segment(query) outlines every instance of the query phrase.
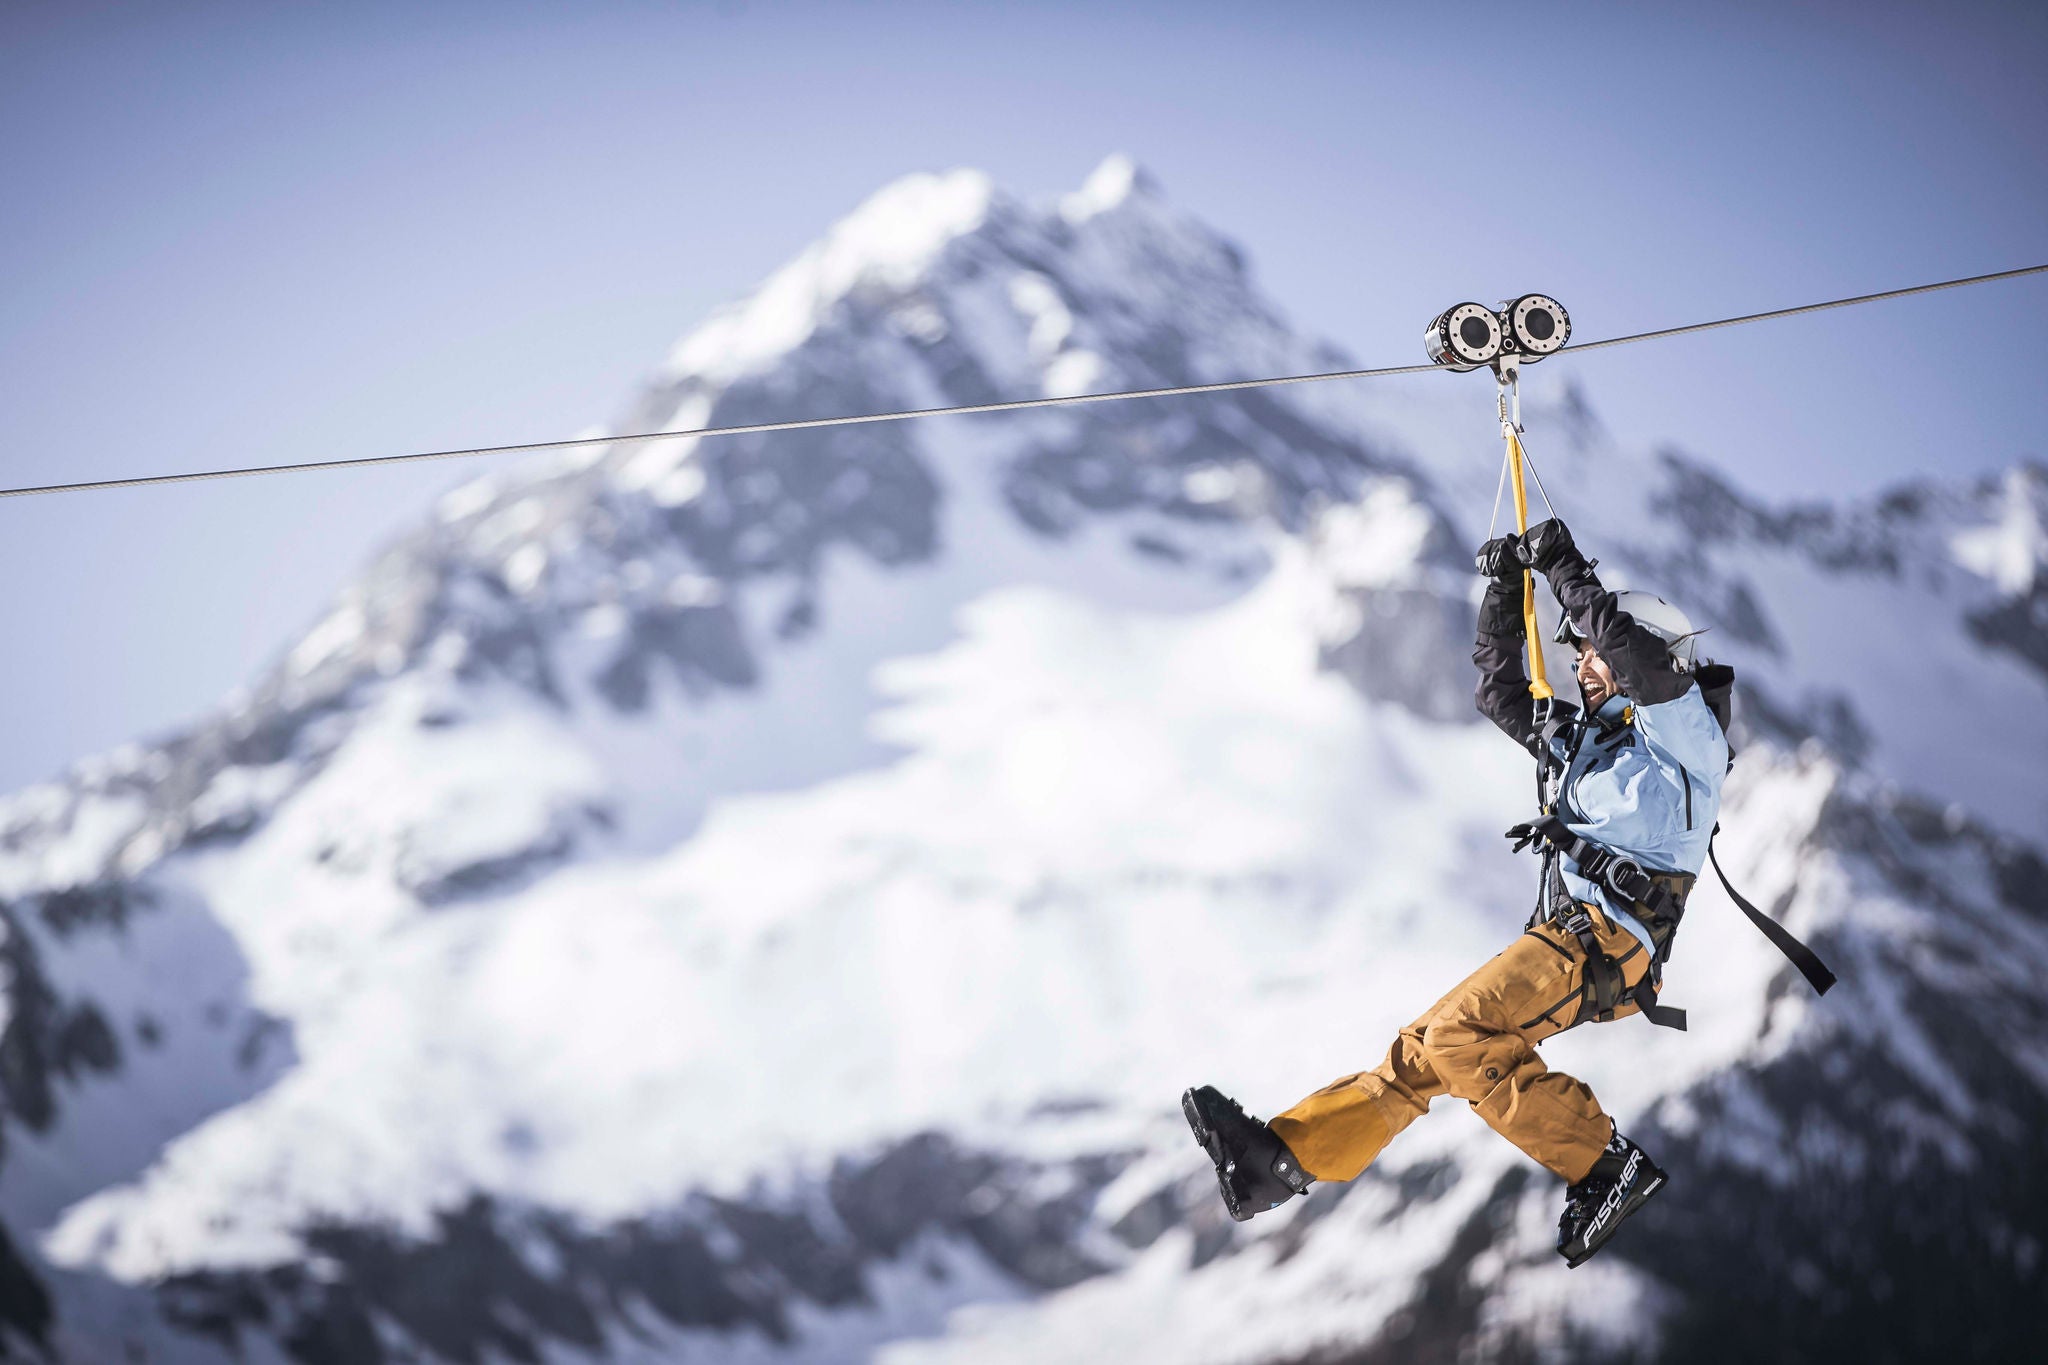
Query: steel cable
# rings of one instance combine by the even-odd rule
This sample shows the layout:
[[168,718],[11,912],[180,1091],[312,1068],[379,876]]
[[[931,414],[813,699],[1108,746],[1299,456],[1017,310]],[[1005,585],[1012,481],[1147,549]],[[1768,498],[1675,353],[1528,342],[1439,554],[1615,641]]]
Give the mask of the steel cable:
[[[349,459],[245,467],[38,486],[0,488],[0,499],[175,484],[318,470],[357,468],[667,440],[698,439],[1078,405],[1103,402],[1208,394],[1290,385],[1443,371],[1443,367],[1432,364],[1414,364],[1165,387],[740,425],[556,440]],[[1555,354],[1561,355],[1676,336],[2047,272],[2046,264],[1565,346]]]

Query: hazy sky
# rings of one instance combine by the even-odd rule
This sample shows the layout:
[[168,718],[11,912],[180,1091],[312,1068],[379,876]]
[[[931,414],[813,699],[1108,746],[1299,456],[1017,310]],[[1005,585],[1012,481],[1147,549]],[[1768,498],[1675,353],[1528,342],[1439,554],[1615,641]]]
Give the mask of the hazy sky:
[[[1582,339],[2048,260],[2048,5],[1204,5],[623,4],[43,5],[12,0],[0,15],[0,479],[11,485],[559,437],[606,418],[676,336],[784,260],[880,184],[909,171],[975,164],[1027,198],[1069,190],[1110,150],[1135,155],[1176,200],[1245,244],[1268,291],[1299,322],[1373,365],[1417,360],[1421,324],[1445,303],[1544,289],[1567,302]],[[277,654],[375,545],[478,464],[0,502],[3,789],[201,713]],[[1908,476],[1963,476],[2043,454],[2038,364],[2023,347],[2048,313],[2048,277],[1548,363],[1531,381],[1576,374],[1618,435],[1685,445],[1777,498],[1865,489]]]

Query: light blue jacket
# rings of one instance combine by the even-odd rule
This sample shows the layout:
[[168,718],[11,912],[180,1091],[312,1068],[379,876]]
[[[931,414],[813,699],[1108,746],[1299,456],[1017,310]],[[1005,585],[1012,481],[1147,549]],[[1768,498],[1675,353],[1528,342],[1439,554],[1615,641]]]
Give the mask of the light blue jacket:
[[[1650,871],[1698,874],[1706,862],[1731,752],[1721,728],[1696,684],[1671,701],[1635,706],[1625,697],[1608,698],[1583,730],[1567,731],[1551,742],[1567,772],[1560,788],[1557,815],[1573,833],[1629,857]],[[1611,918],[1650,947],[1649,933],[1612,894],[1579,874],[1575,861],[1561,855],[1560,868],[1567,891],[1578,900],[1602,903]]]

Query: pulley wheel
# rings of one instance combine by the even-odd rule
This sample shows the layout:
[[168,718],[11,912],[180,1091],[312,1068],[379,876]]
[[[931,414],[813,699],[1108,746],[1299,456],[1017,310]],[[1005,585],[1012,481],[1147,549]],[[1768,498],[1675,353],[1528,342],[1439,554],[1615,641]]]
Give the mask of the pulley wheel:
[[1526,294],[1501,307],[1503,321],[1515,348],[1528,360],[1533,361],[1556,352],[1567,343],[1571,328],[1570,319],[1564,308],[1553,298],[1539,294]]
[[1431,362],[1460,371],[1467,371],[1490,363],[1500,354],[1503,338],[1501,322],[1492,311],[1479,304],[1467,302],[1455,306],[1438,315],[1425,332],[1425,350]]

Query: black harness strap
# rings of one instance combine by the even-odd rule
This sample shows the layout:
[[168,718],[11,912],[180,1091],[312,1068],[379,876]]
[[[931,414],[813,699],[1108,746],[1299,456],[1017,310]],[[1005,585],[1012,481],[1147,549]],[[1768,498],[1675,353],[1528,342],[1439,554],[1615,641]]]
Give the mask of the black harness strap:
[[1654,970],[1639,982],[1632,995],[1640,1013],[1653,1025],[1683,1031],[1687,1030],[1687,1011],[1681,1008],[1665,1006],[1657,1003],[1661,986],[1660,973]]
[[[1545,816],[1555,812],[1570,770],[1586,738],[1587,728],[1578,724],[1578,708],[1554,696],[1538,701],[1535,719],[1538,727],[1536,788],[1538,808]],[[1545,917],[1553,897],[1563,889],[1554,854],[1544,853],[1535,904],[1527,924],[1532,927]]]
[[1567,898],[1559,904],[1555,918],[1559,928],[1574,937],[1580,949],[1582,969],[1581,1006],[1573,1024],[1589,1021],[1607,1022],[1613,1019],[1617,1007],[1632,997],[1625,980],[1624,962],[1641,948],[1637,945],[1621,958],[1616,958],[1603,951],[1593,926],[1590,907]]
[[1570,767],[1584,738],[1583,728],[1579,727],[1570,750],[1560,759],[1558,752],[1560,736],[1576,727],[1577,709],[1553,696],[1540,703],[1541,710],[1537,716],[1538,795],[1539,805],[1547,809],[1552,795],[1547,788],[1547,780],[1554,772],[1560,775]]
[[1710,835],[1709,857],[1719,878],[1730,897],[1756,928],[1765,935],[1801,973],[1817,993],[1823,996],[1836,982],[1837,978],[1813,951],[1780,924],[1766,916],[1735,890],[1718,862]]

